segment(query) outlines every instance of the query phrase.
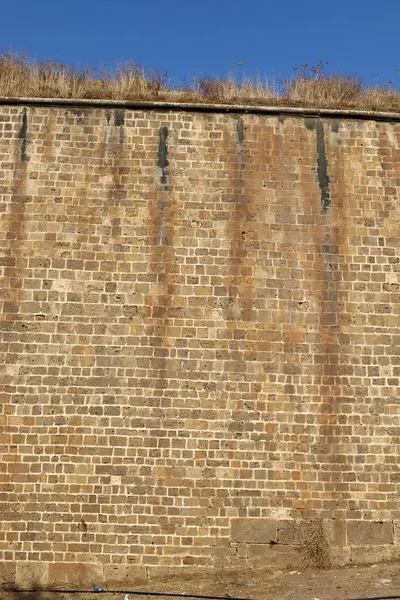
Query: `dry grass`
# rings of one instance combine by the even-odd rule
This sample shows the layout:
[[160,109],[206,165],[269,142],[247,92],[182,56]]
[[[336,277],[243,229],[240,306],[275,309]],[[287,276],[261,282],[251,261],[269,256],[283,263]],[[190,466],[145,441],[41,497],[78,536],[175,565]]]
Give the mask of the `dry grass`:
[[273,103],[279,96],[277,89],[275,86],[267,81],[263,82],[258,78],[254,80],[244,76],[239,84],[231,75],[226,79],[219,79],[207,77],[202,78],[188,89],[194,95],[216,103],[242,103],[249,102],[257,104],[262,104]]
[[128,64],[113,71],[105,70],[99,73],[88,68],[80,70],[75,69],[57,62],[31,62],[24,57],[5,55],[0,57],[0,97],[31,97],[129,100],[165,100],[185,102],[204,102],[234,104],[241,104],[303,106],[389,111],[400,111],[400,93],[392,87],[363,88],[358,78],[341,75],[331,75],[324,72],[324,63],[320,62],[316,67],[303,66],[295,71],[294,77],[279,87],[267,81],[255,80],[243,76],[239,83],[232,75],[225,79],[211,78],[202,78],[183,89],[177,89],[167,83],[167,78],[155,72],[147,72],[141,67],[135,64]]
[[363,91],[360,81],[355,78],[343,76],[324,76],[316,78],[307,78],[298,76],[286,85],[286,97],[291,102],[302,102],[311,105],[326,105],[345,106],[353,104],[359,101]]
[[77,70],[57,62],[30,63],[28,59],[7,55],[0,57],[0,96],[9,97],[89,98],[124,99],[151,99],[156,98],[161,89],[166,89],[161,77],[154,73],[146,74],[142,68],[134,64],[129,64],[114,71],[104,71],[97,75],[90,69]]

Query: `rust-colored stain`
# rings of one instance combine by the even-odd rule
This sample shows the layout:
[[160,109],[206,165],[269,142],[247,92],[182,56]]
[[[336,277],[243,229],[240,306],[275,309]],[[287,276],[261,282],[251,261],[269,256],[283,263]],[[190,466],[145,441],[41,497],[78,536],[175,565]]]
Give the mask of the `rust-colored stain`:
[[44,150],[43,157],[45,161],[52,161],[54,158],[54,144],[56,132],[56,116],[51,114],[50,114],[44,125],[43,146]]
[[23,285],[23,270],[21,266],[24,260],[21,251],[25,240],[24,229],[25,222],[26,204],[30,199],[26,192],[26,187],[28,172],[28,162],[25,158],[26,138],[19,137],[16,141],[14,148],[14,165],[11,186],[11,200],[8,214],[4,215],[8,224],[5,243],[6,243],[6,254],[9,264],[5,265],[3,281],[5,296],[3,308],[3,313],[7,319],[13,321],[19,310],[19,303]]
[[225,569],[269,564],[297,569],[301,558],[317,566],[394,557],[398,549],[395,501],[399,491],[398,443],[399,214],[400,125],[389,122],[280,115],[54,106],[22,108],[4,104],[0,109],[1,317],[0,424],[4,429],[1,465],[7,544],[0,547],[0,560],[24,581],[33,574],[44,581],[121,581],[133,575],[151,577],[158,569],[182,567]]
[[[160,168],[160,161],[155,161],[153,179],[153,195],[154,199],[150,204],[148,216],[149,244],[149,272],[152,285],[157,289],[157,293],[146,295],[146,302],[149,306],[152,318],[152,324],[148,326],[149,336],[149,344],[152,349],[152,375],[155,379],[154,386],[157,394],[163,395],[163,389],[168,389],[170,378],[174,376],[169,370],[169,350],[171,343],[168,334],[168,328],[173,318],[173,308],[176,297],[176,285],[179,268],[175,255],[175,239],[178,225],[175,220],[175,207],[173,170],[174,170],[171,136],[168,138],[168,162]],[[159,132],[168,132],[168,127],[163,124],[157,132],[157,155],[167,150],[160,146],[166,141]]]

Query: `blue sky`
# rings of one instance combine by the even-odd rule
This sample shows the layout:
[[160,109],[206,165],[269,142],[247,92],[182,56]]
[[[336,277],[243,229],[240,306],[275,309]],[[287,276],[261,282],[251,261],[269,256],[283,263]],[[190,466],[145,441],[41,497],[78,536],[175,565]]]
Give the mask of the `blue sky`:
[[179,83],[194,75],[225,76],[228,72],[267,75],[276,78],[291,76],[293,67],[306,63],[314,64],[321,59],[328,62],[327,70],[349,74],[359,74],[367,85],[385,84],[392,80],[400,87],[400,59],[399,46],[400,0],[236,0],[102,0],[3,0],[1,8],[2,34],[0,40],[0,52],[20,51],[35,59],[56,59],[78,66],[114,66],[117,62],[132,61],[167,72],[169,77]]

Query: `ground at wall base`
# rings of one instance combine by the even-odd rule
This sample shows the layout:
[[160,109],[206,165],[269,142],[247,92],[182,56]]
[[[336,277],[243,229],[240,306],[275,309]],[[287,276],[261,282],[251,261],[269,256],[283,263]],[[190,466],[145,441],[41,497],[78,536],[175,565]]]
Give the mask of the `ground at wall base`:
[[[143,599],[147,597],[146,592],[153,592],[184,594],[190,598],[190,594],[261,600],[272,598],[283,600],[333,600],[392,597],[400,594],[400,563],[376,564],[362,567],[352,566],[341,569],[324,570],[290,571],[263,569],[228,572],[222,571],[210,577],[204,577],[200,569],[189,574],[169,577],[165,576],[153,582],[144,583],[134,582],[120,589],[144,592],[143,596],[130,594],[129,598]],[[106,592],[99,597],[98,594],[62,594],[42,591],[35,594],[7,591],[3,585],[0,589],[1,600],[73,600],[99,598],[103,600],[122,600],[123,595],[110,594]],[[168,596],[158,596],[158,600],[165,600]]]

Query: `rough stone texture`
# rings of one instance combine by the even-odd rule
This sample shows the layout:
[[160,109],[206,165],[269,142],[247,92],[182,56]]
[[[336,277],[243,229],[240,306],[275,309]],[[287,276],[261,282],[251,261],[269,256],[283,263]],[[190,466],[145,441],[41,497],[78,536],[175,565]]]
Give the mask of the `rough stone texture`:
[[[54,563],[49,563],[48,583],[49,585],[58,584],[64,584],[69,587],[81,587],[89,585],[91,589],[101,581],[103,581],[103,564],[91,564],[81,562],[83,563],[64,563],[60,569],[60,564]],[[110,580],[113,580],[112,575],[110,572]]]
[[278,540],[279,544],[291,544],[300,545],[303,541],[306,536],[307,532],[307,522],[299,522],[288,520],[283,521],[279,521],[277,530]]
[[343,547],[347,546],[347,532],[346,523],[342,520],[326,520],[323,524],[323,528],[325,536],[330,546],[343,548]]
[[277,524],[276,520],[268,519],[263,519],[242,518],[238,519],[232,519],[231,524],[231,531],[230,538],[232,542],[240,543],[267,544],[271,542],[277,542]]
[[275,545],[271,546],[262,544],[258,544],[248,545],[246,559],[250,563],[255,567],[261,567],[265,569],[298,568],[302,566],[300,550],[294,546],[283,546]]
[[380,522],[365,522],[349,521],[347,524],[347,537],[349,545],[354,546],[381,545],[394,544],[394,529],[392,521]]
[[[1,504],[0,559],[21,582],[33,577],[70,582],[77,572],[89,584],[92,577],[123,580],[173,567],[232,567],[258,561],[257,553],[271,555],[275,548],[260,544],[256,526],[253,539],[235,545],[234,523],[247,518],[261,523],[280,522],[332,522],[323,531],[337,560],[367,561],[398,555],[398,539],[375,532],[377,521],[398,522],[400,413],[399,258],[400,123],[368,120],[142,110],[4,105],[0,107],[0,239],[1,249],[0,434]],[[279,548],[280,555],[297,553],[296,548]],[[281,545],[294,545],[289,536]]]

